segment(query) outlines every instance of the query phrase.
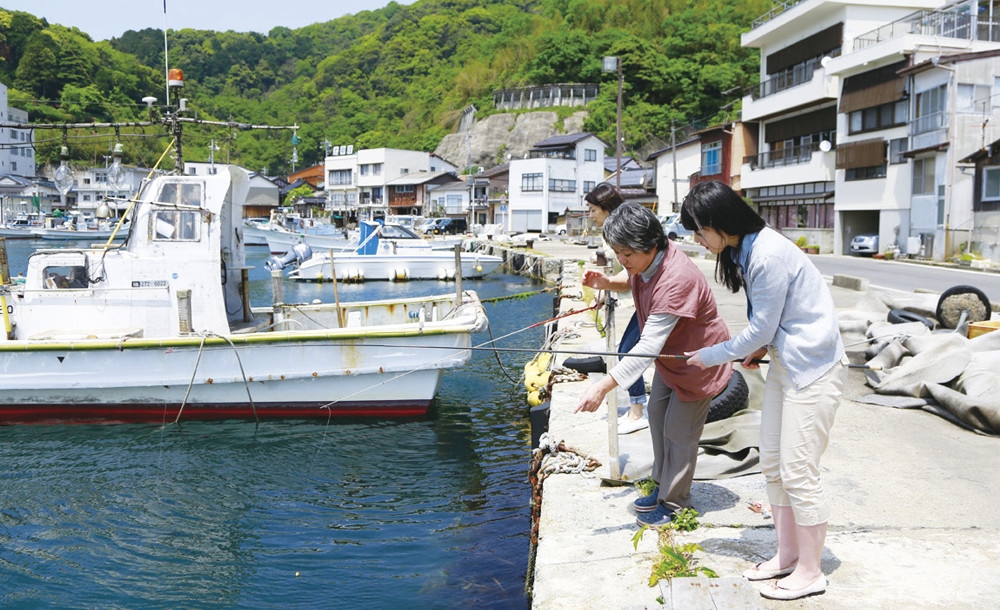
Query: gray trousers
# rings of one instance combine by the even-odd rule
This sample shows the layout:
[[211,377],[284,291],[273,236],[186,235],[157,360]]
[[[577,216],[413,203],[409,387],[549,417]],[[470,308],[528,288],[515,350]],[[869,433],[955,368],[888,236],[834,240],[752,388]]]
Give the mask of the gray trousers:
[[674,511],[690,507],[690,492],[695,471],[699,442],[712,399],[708,398],[692,402],[681,401],[673,390],[664,383],[658,375],[654,375],[647,408],[654,459],[651,478],[659,485],[658,501],[668,510]]

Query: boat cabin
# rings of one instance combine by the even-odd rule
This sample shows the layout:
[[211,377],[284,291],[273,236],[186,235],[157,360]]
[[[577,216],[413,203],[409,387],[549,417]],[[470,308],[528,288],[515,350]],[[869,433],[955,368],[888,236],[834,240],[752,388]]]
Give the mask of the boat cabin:
[[14,291],[8,303],[14,338],[115,336],[128,337],[168,337],[202,333],[227,334],[251,322],[242,230],[243,205],[249,186],[248,172],[232,165],[212,176],[165,175],[145,184],[135,207],[128,215],[132,225],[127,240],[121,245],[94,245],[77,249],[42,249],[29,257],[25,284]]

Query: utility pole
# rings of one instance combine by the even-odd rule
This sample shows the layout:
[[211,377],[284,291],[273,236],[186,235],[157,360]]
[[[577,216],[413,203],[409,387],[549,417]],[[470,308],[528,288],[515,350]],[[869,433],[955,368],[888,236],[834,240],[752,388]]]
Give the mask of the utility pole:
[[676,143],[676,130],[673,118],[671,121],[671,138],[673,175],[673,201],[672,212],[677,212],[679,209],[677,178],[677,166]]

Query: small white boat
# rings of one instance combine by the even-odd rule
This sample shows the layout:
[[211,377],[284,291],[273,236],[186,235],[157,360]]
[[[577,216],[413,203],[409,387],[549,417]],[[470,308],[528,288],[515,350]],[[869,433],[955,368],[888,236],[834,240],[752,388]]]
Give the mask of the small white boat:
[[[313,251],[336,250],[355,250],[360,242],[360,232],[356,230],[351,233],[343,232],[332,234],[302,233],[295,233],[287,231],[267,231],[266,238],[271,254],[283,254],[291,251],[296,243],[306,243]],[[397,248],[412,249],[452,248],[455,243],[460,243],[461,239],[450,242],[433,242],[422,237],[413,231],[397,224],[389,223],[384,223],[380,229],[380,241],[392,241]]]
[[43,227],[43,215],[36,213],[21,213],[14,218],[0,226],[0,236],[9,239],[29,239],[33,237],[32,230]]
[[380,241],[381,226],[376,223],[362,222],[361,227],[361,241],[355,250],[347,251],[321,251],[313,253],[308,247],[294,249],[282,259],[272,258],[267,265],[271,269],[279,269],[294,262],[297,266],[287,277],[298,280],[317,281],[331,281],[334,277],[335,268],[337,281],[357,282],[362,281],[456,280],[457,270],[461,266],[461,277],[465,279],[481,278],[497,269],[504,262],[500,257],[474,252],[465,252],[454,250],[436,250],[426,247],[408,248],[391,240]]
[[283,236],[289,245],[294,244],[296,239],[300,236],[323,236],[338,240],[341,246],[346,245],[348,241],[343,230],[331,224],[304,218],[289,209],[272,210],[269,218],[265,221],[255,218],[245,219],[241,231],[245,245],[268,245],[272,254],[283,254],[288,251],[290,247],[283,247],[276,242],[272,242],[272,236]]
[[25,283],[0,286],[4,331],[0,336],[0,423],[23,421],[173,421],[177,419],[361,416],[395,417],[423,415],[435,394],[443,371],[467,363],[472,334],[486,329],[485,311],[473,291],[399,300],[304,305],[282,303],[280,277],[276,279],[272,306],[251,308],[244,244],[237,234],[250,182],[248,172],[230,165],[213,176],[159,175],[144,186],[130,218],[136,230],[124,246],[38,250],[29,257]]
[[123,240],[128,236],[129,228],[127,223],[116,232],[113,224],[94,228],[79,229],[63,225],[54,227],[42,228],[35,228],[31,230],[31,238],[56,241],[80,241],[99,242],[114,236],[116,241]]

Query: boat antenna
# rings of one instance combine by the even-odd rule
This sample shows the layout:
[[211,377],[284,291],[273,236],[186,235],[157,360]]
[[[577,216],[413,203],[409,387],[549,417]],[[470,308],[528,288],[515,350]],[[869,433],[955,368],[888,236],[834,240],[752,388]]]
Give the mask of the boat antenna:
[[163,0],[163,20],[164,24],[163,28],[164,46],[164,54],[165,76],[167,76],[166,93],[166,105],[169,109],[170,103],[169,69],[168,49],[167,32],[167,5],[166,0]]

